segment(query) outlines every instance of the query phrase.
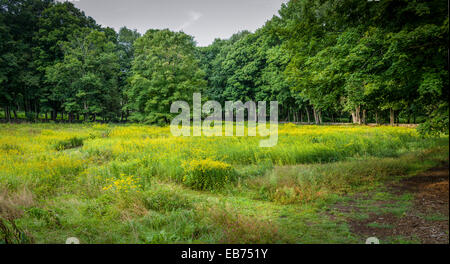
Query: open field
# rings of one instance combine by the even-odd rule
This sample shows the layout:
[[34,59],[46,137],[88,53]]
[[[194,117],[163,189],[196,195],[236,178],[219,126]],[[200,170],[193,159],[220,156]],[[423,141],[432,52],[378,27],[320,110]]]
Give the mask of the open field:
[[[169,128],[139,125],[63,124],[1,124],[0,132],[0,239],[4,242],[64,243],[68,237],[77,237],[83,243],[363,243],[368,236],[377,235],[383,243],[448,243],[448,167],[448,137],[420,138],[415,129],[398,127],[336,126],[298,126],[291,124],[280,125],[278,145],[271,148],[259,148],[259,137],[172,137]],[[420,182],[412,180],[424,178],[427,186],[447,192],[447,199],[443,205],[430,197],[430,210],[422,210],[416,199],[428,199]],[[429,227],[435,233],[425,234],[423,230],[407,229],[408,223]],[[440,167],[443,174],[438,177],[427,169]],[[434,179],[431,186],[426,179]],[[415,175],[420,178],[408,178]]]

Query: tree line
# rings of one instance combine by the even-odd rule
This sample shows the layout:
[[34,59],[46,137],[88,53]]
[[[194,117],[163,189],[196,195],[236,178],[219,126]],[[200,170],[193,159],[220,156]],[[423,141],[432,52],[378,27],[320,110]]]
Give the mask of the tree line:
[[193,37],[181,32],[150,29],[142,37],[137,31],[123,28],[116,32],[113,28],[102,27],[69,2],[62,3],[51,0],[0,0],[0,105],[7,121],[17,118],[17,111],[23,111],[28,119],[56,120],[58,115],[71,122],[78,120],[102,120],[108,122],[126,121],[165,124],[171,120],[170,105],[177,100],[191,101],[193,92],[201,92],[204,100],[229,101],[279,101],[279,117],[281,121],[320,123],[326,122],[381,123],[421,123],[420,129],[425,133],[448,132],[448,39],[448,23],[447,2],[439,0],[389,0],[373,1],[347,0],[292,0],[281,6],[279,13],[254,32],[242,31],[227,39],[217,39],[208,47],[197,47]]

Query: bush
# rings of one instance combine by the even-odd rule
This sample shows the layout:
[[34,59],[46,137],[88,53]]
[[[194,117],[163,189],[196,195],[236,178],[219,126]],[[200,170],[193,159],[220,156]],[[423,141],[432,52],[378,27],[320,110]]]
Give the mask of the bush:
[[55,149],[59,151],[74,148],[79,147],[83,145],[83,138],[73,137],[68,139],[58,141],[54,146]]
[[189,162],[184,163],[183,166],[184,172],[183,183],[195,189],[202,190],[210,190],[219,189],[223,187],[227,184],[233,182],[236,178],[236,174],[234,170],[231,165],[223,162],[213,160],[209,158],[198,160],[193,160]]

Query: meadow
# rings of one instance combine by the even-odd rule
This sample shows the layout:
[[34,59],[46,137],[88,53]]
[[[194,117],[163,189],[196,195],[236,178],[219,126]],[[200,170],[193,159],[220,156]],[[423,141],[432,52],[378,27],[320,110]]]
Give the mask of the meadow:
[[[383,196],[385,185],[418,173],[448,160],[448,136],[423,138],[412,128],[380,126],[312,126],[288,124],[280,125],[278,144],[271,148],[259,148],[260,137],[172,137],[169,127],[137,125],[80,124],[0,124],[0,242],[19,243],[64,243],[68,237],[78,237],[82,243],[363,243],[362,238],[351,232],[348,225],[329,216],[331,206],[356,194],[367,193]],[[408,197],[397,197],[397,210],[407,210]],[[394,237],[385,242],[418,242],[408,238]]]

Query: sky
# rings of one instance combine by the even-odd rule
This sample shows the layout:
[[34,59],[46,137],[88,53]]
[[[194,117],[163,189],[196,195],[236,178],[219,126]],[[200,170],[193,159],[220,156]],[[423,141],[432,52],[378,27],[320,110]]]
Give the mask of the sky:
[[264,25],[264,23],[278,13],[282,3],[285,3],[289,0],[58,0],[73,2],[75,6],[84,11],[86,15],[93,17],[99,25],[113,27],[117,32],[120,27],[125,26],[131,29],[136,29],[143,34],[149,29],[163,29],[168,28],[174,31],[182,31],[193,36],[198,46],[206,46],[212,43],[215,38],[229,38],[233,34],[243,30],[254,31]]

